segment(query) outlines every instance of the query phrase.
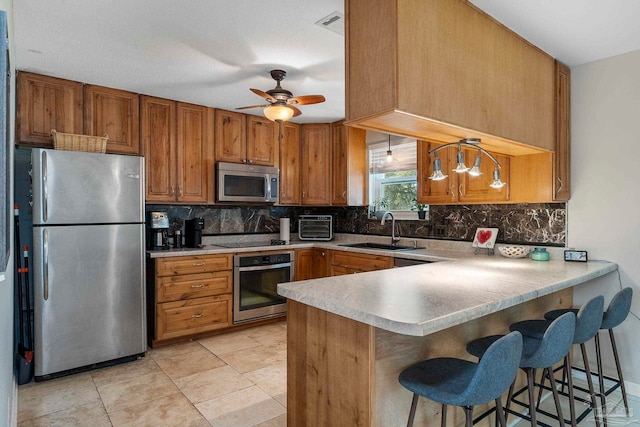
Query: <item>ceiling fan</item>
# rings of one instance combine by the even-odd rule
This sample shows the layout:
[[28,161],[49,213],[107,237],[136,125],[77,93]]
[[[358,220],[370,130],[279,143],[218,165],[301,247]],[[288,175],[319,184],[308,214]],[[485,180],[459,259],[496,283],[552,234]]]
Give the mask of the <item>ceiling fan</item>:
[[273,121],[286,121],[302,113],[295,105],[309,105],[324,102],[326,98],[322,95],[307,95],[294,97],[292,92],[282,88],[280,82],[286,77],[286,71],[282,70],[271,70],[270,75],[277,83],[275,88],[265,92],[258,89],[251,88],[250,90],[257,95],[267,100],[268,104],[257,105],[235,108],[238,110],[267,107],[263,111],[267,118]]

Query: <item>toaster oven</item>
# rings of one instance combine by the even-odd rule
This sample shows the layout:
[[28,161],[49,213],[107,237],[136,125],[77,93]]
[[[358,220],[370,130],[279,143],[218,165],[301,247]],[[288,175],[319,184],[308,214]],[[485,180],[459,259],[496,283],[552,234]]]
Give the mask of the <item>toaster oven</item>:
[[333,239],[333,219],[331,215],[301,215],[298,220],[298,232],[300,240],[328,241]]

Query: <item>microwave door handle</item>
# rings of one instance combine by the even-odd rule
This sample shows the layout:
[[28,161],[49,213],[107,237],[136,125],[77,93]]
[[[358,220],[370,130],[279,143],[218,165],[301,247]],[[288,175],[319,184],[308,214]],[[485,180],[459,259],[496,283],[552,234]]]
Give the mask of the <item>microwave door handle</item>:
[[271,198],[271,194],[270,175],[268,174],[267,173],[264,177],[265,182],[265,186],[266,200],[270,200]]

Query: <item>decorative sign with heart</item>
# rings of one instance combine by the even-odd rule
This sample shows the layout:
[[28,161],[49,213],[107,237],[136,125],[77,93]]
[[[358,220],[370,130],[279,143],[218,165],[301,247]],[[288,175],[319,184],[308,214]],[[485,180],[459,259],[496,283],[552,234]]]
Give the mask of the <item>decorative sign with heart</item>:
[[494,247],[498,232],[498,228],[478,228],[476,231],[472,247],[481,248],[488,248],[490,249]]

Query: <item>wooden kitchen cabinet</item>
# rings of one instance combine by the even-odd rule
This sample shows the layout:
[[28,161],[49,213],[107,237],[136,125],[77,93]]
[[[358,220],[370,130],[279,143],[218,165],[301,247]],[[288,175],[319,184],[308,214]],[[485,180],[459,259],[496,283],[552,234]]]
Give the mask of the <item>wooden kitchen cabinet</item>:
[[367,167],[366,130],[362,129],[346,127],[343,120],[331,124],[332,134],[331,150],[332,154],[331,193],[331,205],[362,206],[368,204],[367,193],[368,174]]
[[148,320],[150,340],[153,345],[171,340],[184,339],[197,334],[230,326],[232,321],[232,255],[228,254],[158,258],[151,263],[153,276],[149,282],[148,297]]
[[301,127],[301,178],[302,196],[301,201],[303,205],[320,205],[325,206],[331,203],[331,124],[303,124]]
[[[483,153],[480,169],[483,174],[475,178],[466,173],[458,174],[452,171],[456,165],[456,147],[446,148],[438,152],[442,165],[442,171],[449,177],[440,181],[434,181],[429,179],[433,171],[433,155],[428,156],[427,152],[441,144],[425,141],[418,141],[417,147],[418,163],[418,203],[430,204],[466,203],[470,204],[481,203],[503,203],[509,201],[510,191],[510,158],[496,153],[492,153],[501,164],[501,180],[507,184],[498,190],[489,186],[493,181],[494,162]],[[477,150],[469,149],[463,149],[467,166],[472,166],[477,154]]]
[[240,113],[223,110],[216,110],[215,117],[216,126],[215,141],[215,157],[216,161],[236,163],[246,163],[259,165],[274,166],[276,158],[277,130],[274,122],[262,117],[247,115]]
[[394,258],[389,256],[373,255],[339,251],[330,251],[329,276],[334,276],[341,275],[392,268],[394,264]]
[[146,201],[156,203],[206,203],[213,199],[213,109],[154,97],[141,96],[141,131],[146,161]]
[[328,276],[328,264],[327,266],[329,250],[318,248],[310,248],[296,250],[295,258],[294,281],[320,278]]
[[31,73],[19,71],[17,75],[16,118],[16,133],[17,143],[42,147],[53,148],[53,143],[50,135],[52,128],[59,132],[79,134],[83,134],[83,96],[82,83]]
[[286,121],[283,125],[283,137],[280,143],[279,155],[280,179],[280,191],[278,204],[283,205],[299,205],[301,197],[300,175],[301,167],[300,138],[300,125]]
[[553,180],[554,195],[553,199],[556,201],[568,201],[570,197],[570,97],[570,69],[556,60],[555,98],[556,128],[556,134],[555,149],[553,157],[554,161],[553,169],[554,173]]
[[462,0],[389,1],[383,0],[347,0],[345,4],[346,30],[346,124],[444,142],[450,142],[473,136],[482,138],[486,149],[508,155],[523,155],[554,149],[554,59],[466,1]]
[[130,154],[137,155],[141,153],[139,129],[139,95],[131,92],[93,85],[84,85],[84,134],[98,136],[108,135],[107,153]]

